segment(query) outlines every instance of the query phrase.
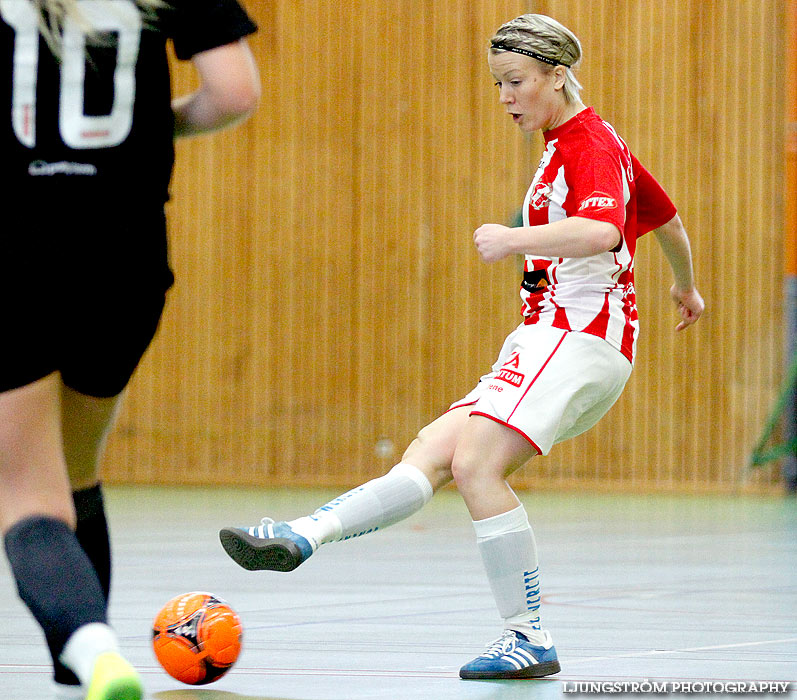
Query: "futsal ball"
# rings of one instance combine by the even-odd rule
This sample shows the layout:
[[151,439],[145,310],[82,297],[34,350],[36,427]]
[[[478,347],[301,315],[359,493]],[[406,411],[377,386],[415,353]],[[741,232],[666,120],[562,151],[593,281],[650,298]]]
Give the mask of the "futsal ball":
[[242,628],[239,616],[227,603],[211,594],[203,592],[190,592],[175,597],[167,602],[155,618],[153,625],[153,649],[159,662],[169,675],[184,683],[192,685],[204,685],[218,680],[231,668],[237,659],[241,648]]

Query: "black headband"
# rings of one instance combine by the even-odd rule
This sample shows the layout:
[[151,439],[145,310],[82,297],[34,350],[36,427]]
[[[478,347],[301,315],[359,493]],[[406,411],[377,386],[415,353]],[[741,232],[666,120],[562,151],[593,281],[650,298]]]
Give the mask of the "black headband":
[[553,66],[562,65],[569,68],[570,67],[558,60],[547,57],[532,51],[507,45],[507,44],[498,42],[491,45],[491,49],[507,51],[525,55]]

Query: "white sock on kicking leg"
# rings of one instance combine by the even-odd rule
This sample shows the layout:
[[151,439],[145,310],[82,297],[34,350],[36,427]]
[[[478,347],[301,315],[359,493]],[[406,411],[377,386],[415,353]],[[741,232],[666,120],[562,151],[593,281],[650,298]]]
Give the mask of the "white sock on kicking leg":
[[532,644],[549,647],[548,636],[541,630],[539,613],[540,603],[539,575],[536,542],[523,505],[503,514],[473,522],[478,546],[498,609],[505,622],[505,628],[520,632],[526,636]]
[[294,531],[318,544],[347,539],[370,533],[401,521],[421,509],[433,497],[433,489],[425,474],[415,467],[406,463],[399,463],[383,476],[368,482],[340,496],[318,509],[311,515],[288,522]]

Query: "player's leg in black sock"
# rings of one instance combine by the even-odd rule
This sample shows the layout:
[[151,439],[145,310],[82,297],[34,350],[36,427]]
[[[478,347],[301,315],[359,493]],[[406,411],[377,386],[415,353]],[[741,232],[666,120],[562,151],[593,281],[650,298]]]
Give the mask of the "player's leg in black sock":
[[5,534],[5,550],[16,581],[19,595],[41,627],[53,658],[57,659],[71,634],[83,625],[95,622],[106,622],[106,602],[102,587],[91,563],[72,530],[61,520],[44,516],[32,516],[17,523]]
[[[107,603],[109,597],[111,573],[111,556],[108,526],[105,513],[102,489],[100,483],[90,487],[75,491],[73,497],[77,519],[76,534],[78,541],[90,560],[99,579]],[[59,661],[57,655],[53,655],[54,679],[57,683],[71,685],[79,684],[77,677]]]
[[[110,589],[111,573],[111,554],[101,486],[98,481],[99,465],[104,445],[119,403],[119,397],[99,398],[81,393],[62,383],[60,388],[62,436],[64,455],[73,489],[73,498],[76,515],[76,537],[95,569],[107,603]],[[54,657],[55,680],[59,683],[76,684],[77,678]]]
[[111,554],[108,525],[105,512],[103,493],[100,483],[91,487],[73,492],[73,498],[77,517],[76,536],[81,546],[89,558],[99,579],[106,601],[109,597],[111,577]]

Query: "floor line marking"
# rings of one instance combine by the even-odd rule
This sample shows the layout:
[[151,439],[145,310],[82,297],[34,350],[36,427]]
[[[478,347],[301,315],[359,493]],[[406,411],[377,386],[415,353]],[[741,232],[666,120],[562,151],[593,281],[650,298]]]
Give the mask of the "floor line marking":
[[614,659],[621,658],[631,658],[676,653],[682,653],[722,649],[765,645],[794,642],[797,642],[797,637],[751,642],[696,647],[680,649],[659,649],[642,652],[635,652],[611,656],[606,656],[577,659],[568,659],[568,666],[571,664]]

